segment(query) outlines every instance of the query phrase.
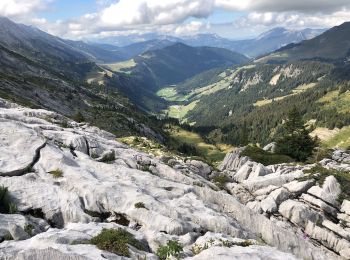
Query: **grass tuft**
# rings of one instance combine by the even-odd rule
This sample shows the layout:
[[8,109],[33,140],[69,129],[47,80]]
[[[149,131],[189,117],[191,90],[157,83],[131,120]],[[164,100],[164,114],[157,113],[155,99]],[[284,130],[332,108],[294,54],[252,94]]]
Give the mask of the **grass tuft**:
[[108,154],[103,155],[102,160],[101,158],[100,162],[108,163],[112,163],[111,162],[115,161],[116,157],[115,156],[115,152],[114,150],[110,153],[106,153]]
[[221,189],[224,189],[225,188],[225,184],[230,181],[229,177],[223,174],[216,176],[213,178],[213,182]]
[[63,177],[63,171],[60,169],[56,169],[47,173],[49,173],[54,177],[52,178],[56,178],[55,179]]
[[0,213],[7,214],[15,214],[18,212],[17,205],[11,202],[8,190],[8,188],[3,186],[0,186]]
[[169,259],[172,257],[179,258],[180,254],[183,250],[183,248],[181,244],[178,243],[180,242],[173,240],[169,240],[166,245],[162,246],[159,247],[156,254],[161,259],[159,260],[164,260]]
[[144,203],[142,202],[138,202],[134,204],[135,208],[145,208],[146,210],[146,207]]
[[241,152],[240,156],[246,156],[250,158],[254,161],[262,164],[266,166],[269,165],[284,163],[290,163],[295,161],[290,157],[286,155],[272,153],[265,151],[262,149],[258,147],[254,146],[248,146]]
[[101,233],[90,240],[90,243],[97,246],[99,249],[104,250],[122,256],[129,257],[130,255],[128,244],[140,250],[146,251],[145,246],[140,242],[130,233],[120,228],[118,229],[103,229]]

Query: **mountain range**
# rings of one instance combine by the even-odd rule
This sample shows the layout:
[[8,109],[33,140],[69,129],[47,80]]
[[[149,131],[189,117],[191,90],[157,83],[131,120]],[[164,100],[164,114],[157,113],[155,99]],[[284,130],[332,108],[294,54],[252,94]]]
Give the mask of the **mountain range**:
[[232,259],[309,259],[313,260],[350,259],[350,66],[349,62],[350,36],[350,22],[332,28],[313,38],[319,31],[306,30],[302,33],[278,28],[251,40],[232,41],[211,35],[199,35],[176,41],[167,38],[155,39],[139,36],[133,40],[140,42],[118,46],[113,38],[105,42],[95,43],[62,39],[29,26],[15,23],[5,17],[0,19],[0,259],[185,259],[191,260]]
[[326,30],[324,29],[314,29],[292,30],[288,30],[284,28],[275,28],[264,33],[253,39],[241,40],[232,40],[221,37],[215,34],[201,34],[190,36],[177,37],[153,34],[137,35],[133,35],[122,37],[118,36],[114,37],[103,38],[98,40],[98,44],[109,44],[117,46],[122,43],[125,44],[118,49],[122,52],[137,55],[141,54],[146,51],[164,47],[173,43],[179,42],[187,45],[196,47],[205,46],[223,48],[228,49],[232,51],[241,53],[249,57],[256,57],[278,49],[291,43],[298,43],[304,40],[310,39],[320,34]]
[[[291,44],[255,60],[249,64],[233,68],[204,72],[182,83],[165,88],[159,91],[161,97],[170,103],[165,113],[200,128],[206,136],[214,142],[230,142],[238,145],[246,135],[254,142],[260,142],[267,139],[273,140],[275,133],[279,131],[280,121],[291,107],[296,106],[301,110],[307,120],[314,123],[314,127],[341,128],[350,125],[349,108],[349,80],[347,56],[350,48],[347,33],[350,27],[348,22],[327,31],[313,39],[306,40],[298,44]],[[350,142],[345,140],[344,147]],[[243,135],[240,129],[245,129]]]
[[347,61],[349,54],[350,44],[348,36],[350,31],[350,23],[347,22],[332,28],[328,30],[324,33],[308,41],[304,41],[300,43],[288,45],[262,58],[260,61],[272,61],[270,62],[278,61],[276,62],[283,61],[281,62],[303,59],[316,59],[332,61],[338,60],[341,61]]

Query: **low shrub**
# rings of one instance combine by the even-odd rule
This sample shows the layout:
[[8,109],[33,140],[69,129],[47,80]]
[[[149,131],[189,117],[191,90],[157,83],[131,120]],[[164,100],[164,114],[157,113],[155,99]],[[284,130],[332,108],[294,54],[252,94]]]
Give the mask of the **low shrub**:
[[307,163],[313,164],[314,163],[320,162],[322,160],[326,158],[331,158],[332,156],[332,150],[325,148],[316,148],[313,152],[313,153],[307,161]]
[[8,212],[10,214],[14,214],[18,213],[18,209],[16,204],[12,203],[9,203],[9,207]]
[[250,158],[256,162],[260,163],[266,166],[268,165],[284,163],[290,163],[295,161],[290,157],[286,155],[279,154],[267,152],[260,148],[255,146],[248,146],[241,152],[240,156],[246,156]]
[[159,247],[156,253],[158,257],[162,260],[165,260],[171,257],[179,258],[180,254],[183,250],[183,248],[181,244],[178,243],[180,242],[173,240],[169,240],[166,245],[162,246]]
[[9,192],[8,193],[8,188],[3,186],[0,186],[0,213],[7,214],[14,214],[18,212],[17,207],[15,204],[10,201]]
[[56,178],[55,179],[63,177],[63,171],[60,169],[56,169],[47,173],[49,173],[54,177],[52,178]]
[[201,154],[195,146],[191,144],[183,143],[176,147],[176,149],[177,151],[183,154],[191,156],[201,156]]
[[140,242],[130,233],[120,228],[118,229],[103,229],[101,233],[90,240],[90,243],[97,246],[99,249],[104,250],[122,256],[129,257],[130,255],[128,245],[132,246],[139,250],[146,251],[144,245]]
[[135,208],[145,208],[146,210],[145,204],[142,202],[138,202],[134,204]]
[[78,112],[77,113],[73,115],[72,119],[77,122],[80,123],[80,122],[84,122],[85,120],[85,119],[81,112],[80,111]]
[[114,150],[110,153],[108,153],[104,154],[100,161],[100,162],[109,163],[115,161],[116,157],[115,156],[115,152]]
[[213,182],[221,189],[224,189],[225,188],[225,184],[230,181],[229,177],[223,174],[216,176],[213,178]]
[[33,236],[33,229],[34,229],[33,225],[29,224],[27,224],[24,226],[24,230],[28,235]]

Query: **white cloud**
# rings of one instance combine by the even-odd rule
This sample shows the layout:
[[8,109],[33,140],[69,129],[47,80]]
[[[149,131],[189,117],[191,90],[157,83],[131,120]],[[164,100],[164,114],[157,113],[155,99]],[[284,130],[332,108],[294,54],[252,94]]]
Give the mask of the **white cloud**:
[[111,26],[133,25],[148,24],[152,24],[163,25],[181,22],[190,17],[202,18],[206,18],[213,12],[215,5],[215,0],[161,0],[163,1],[155,0],[121,0],[117,3],[113,4],[101,12],[101,21],[105,24]]
[[[350,0],[95,0],[97,8],[96,12],[87,14],[80,17],[73,17],[69,20],[50,22],[34,15],[37,10],[47,7],[48,3],[61,0],[0,0],[0,15],[8,16],[21,22],[33,24],[53,34],[65,37],[73,37],[77,38],[89,35],[106,35],[118,32],[123,33],[127,31],[148,32],[153,31],[166,33],[187,34],[209,31],[213,32],[217,29],[223,34],[232,27],[232,32],[238,33],[240,28],[247,30],[250,34],[254,32],[258,33],[270,27],[280,26],[293,27],[332,27],[350,19]],[[211,29],[208,28],[206,19],[218,9],[235,12],[242,12],[243,17],[237,19],[230,24],[212,24]],[[242,31],[241,36],[248,33]]]
[[46,4],[50,1],[44,0],[1,0],[0,3],[0,15],[9,17],[22,16],[30,14],[35,11],[38,10],[42,9],[46,7]]
[[192,21],[192,22],[185,24],[177,26],[174,31],[176,35],[191,35],[196,34],[205,29],[209,29],[210,28],[210,24],[206,24],[202,22],[196,21]]
[[[277,0],[279,1],[273,0],[246,0],[250,3],[246,7],[246,9],[251,11],[276,12],[287,12],[296,11],[305,13],[306,12],[325,12],[325,13],[329,12],[338,11],[347,6],[350,6],[349,0]],[[230,1],[226,0],[230,2],[234,2],[234,0]]]
[[241,18],[234,22],[235,26],[240,28],[263,27],[275,27],[277,26],[289,28],[323,28],[327,28],[335,26],[340,24],[346,21],[350,20],[350,10],[341,10],[329,14],[313,13],[308,14],[296,12],[253,12],[242,18]]

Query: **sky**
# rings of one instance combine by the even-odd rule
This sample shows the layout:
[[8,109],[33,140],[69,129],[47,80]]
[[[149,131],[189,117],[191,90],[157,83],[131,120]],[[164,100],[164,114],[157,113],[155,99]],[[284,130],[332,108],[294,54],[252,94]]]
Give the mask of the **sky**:
[[17,22],[35,26],[47,32],[64,38],[75,39],[90,39],[118,35],[153,33],[165,34],[173,36],[193,35],[200,33],[215,33],[223,37],[234,39],[250,38],[275,27],[283,27],[297,30],[307,28],[329,28],[350,20],[350,0],[0,0],[0,15],[5,16]]

